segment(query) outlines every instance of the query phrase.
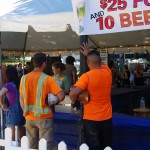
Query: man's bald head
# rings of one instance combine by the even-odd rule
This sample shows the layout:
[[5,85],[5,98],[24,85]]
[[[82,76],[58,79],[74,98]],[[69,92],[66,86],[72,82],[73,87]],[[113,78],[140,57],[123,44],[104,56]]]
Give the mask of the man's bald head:
[[88,64],[91,63],[89,64],[96,66],[94,65],[99,66],[101,65],[101,60],[100,53],[96,50],[92,50],[88,52],[87,56],[87,60]]

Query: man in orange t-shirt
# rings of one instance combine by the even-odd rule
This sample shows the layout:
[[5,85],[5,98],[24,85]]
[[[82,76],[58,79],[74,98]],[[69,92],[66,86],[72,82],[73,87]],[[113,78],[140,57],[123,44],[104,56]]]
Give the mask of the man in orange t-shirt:
[[87,57],[87,64],[90,70],[90,71],[82,75],[75,85],[74,86],[70,93],[70,98],[73,103],[77,101],[77,100],[81,100],[79,96],[84,90],[87,90],[90,96],[90,98],[89,102],[84,104],[83,125],[84,123],[84,137],[85,141],[91,150],[103,150],[105,147],[110,146],[111,148],[112,138],[112,113],[111,96],[110,98],[111,93],[111,89],[112,79],[111,70],[105,65],[101,65],[101,60],[99,52],[95,50],[92,50],[88,52]]
[[34,149],[38,149],[38,145],[39,139],[44,138],[47,142],[47,150],[51,150],[52,149],[53,135],[53,114],[51,109],[48,105],[46,101],[46,97],[48,96],[48,93],[52,93],[52,94],[57,96],[58,97],[58,101],[60,101],[64,100],[65,95],[61,88],[58,85],[52,77],[45,74],[43,72],[46,66],[46,55],[43,53],[36,53],[33,58],[33,60],[34,70],[28,74],[23,76],[22,75],[20,86],[20,103],[24,113],[24,115],[26,119],[26,133],[29,140],[29,144],[30,148]]

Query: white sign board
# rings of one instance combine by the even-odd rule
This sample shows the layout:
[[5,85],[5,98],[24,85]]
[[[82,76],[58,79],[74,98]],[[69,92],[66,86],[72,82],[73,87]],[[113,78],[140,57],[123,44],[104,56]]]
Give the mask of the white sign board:
[[74,14],[75,18],[76,26],[76,30],[77,34],[82,35],[102,34],[120,32],[130,31],[137,30],[150,29],[150,0],[72,0]]
[[104,64],[108,65],[108,56],[107,49],[101,49],[99,50],[102,62]]

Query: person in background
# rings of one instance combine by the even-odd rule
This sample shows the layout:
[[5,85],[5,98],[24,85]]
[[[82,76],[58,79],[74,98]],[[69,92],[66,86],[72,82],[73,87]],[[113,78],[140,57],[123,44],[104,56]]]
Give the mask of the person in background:
[[132,69],[131,67],[130,74],[130,86],[131,88],[135,88],[134,77],[135,79],[134,71],[133,67]]
[[[150,74],[150,64],[147,65],[147,70],[146,70],[148,77]],[[146,84],[149,85],[150,83],[150,78],[148,78],[150,77],[146,78]]]
[[[19,139],[21,139],[25,132],[24,127],[25,122],[25,118],[23,116],[23,112],[20,105],[19,96],[19,81],[18,74],[16,68],[12,67],[8,67],[6,70],[6,84],[0,91],[0,104],[3,110],[6,111],[6,125],[7,127],[12,129],[12,140],[15,141],[15,126],[18,126]],[[2,98],[5,94],[8,101],[8,106],[3,102]]]
[[18,65],[17,72],[18,70],[18,76],[20,80],[23,74],[22,64],[20,62]]
[[2,85],[3,87],[6,83],[6,65],[2,64]]
[[143,66],[140,64],[139,64],[136,69],[135,72],[135,85],[138,86],[144,85],[144,81],[143,74],[144,70],[143,72]]
[[112,88],[116,88],[119,87],[120,82],[119,78],[120,80],[120,75],[118,70],[116,66],[115,65],[114,61],[111,61],[109,65],[110,70],[111,68],[112,76]]
[[54,74],[53,76],[52,76],[60,87],[61,87],[65,94],[69,94],[70,89],[69,84],[68,77],[67,76],[63,74],[63,72],[66,68],[64,64],[60,62],[56,62],[52,64],[52,70]]
[[69,88],[71,88],[75,83],[77,79],[77,70],[75,66],[74,67],[75,58],[71,56],[68,56],[66,59],[66,66],[65,64],[66,68],[63,73],[64,73],[64,76],[65,74],[68,78],[69,82]]
[[64,100],[65,96],[64,92],[63,91],[52,77],[43,73],[44,68],[45,70],[46,64],[46,55],[43,53],[36,53],[33,58],[33,60],[34,70],[26,75],[22,76],[21,80],[20,89],[20,101],[22,109],[23,109],[24,115],[26,119],[26,134],[29,140],[29,144],[30,148],[35,149],[39,148],[38,147],[38,143],[41,138],[44,138],[47,142],[47,150],[52,150],[53,138],[53,115],[51,107],[47,104],[47,98],[49,94],[54,95],[58,97],[58,103],[63,100]]
[[124,65],[124,72],[121,77],[122,79],[122,87],[128,88],[129,86],[130,88],[130,72],[127,65]]
[[80,100],[79,95],[85,90],[87,90],[90,96],[90,98],[89,102],[84,104],[84,112],[83,116],[84,122],[83,121],[84,129],[83,127],[84,133],[84,138],[85,142],[89,147],[90,150],[102,150],[106,147],[108,146],[112,147],[112,113],[111,96],[111,91],[112,79],[111,70],[105,65],[101,65],[101,61],[100,54],[97,50],[92,50],[87,53],[87,46],[85,45],[81,47],[83,48],[83,54],[87,55],[87,64],[90,70],[86,73],[81,76],[70,92],[70,94],[69,95],[73,105],[76,101]]
[[26,66],[24,68],[24,73],[25,75],[29,73],[29,63],[26,63]]
[[147,72],[149,72],[150,74],[150,64],[148,64],[147,68]]

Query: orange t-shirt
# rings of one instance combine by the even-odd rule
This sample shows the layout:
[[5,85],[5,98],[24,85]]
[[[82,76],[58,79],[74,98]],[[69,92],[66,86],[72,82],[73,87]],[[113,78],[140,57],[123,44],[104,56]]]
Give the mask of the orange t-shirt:
[[111,89],[112,79],[111,70],[105,65],[103,65],[99,68],[101,69],[93,69],[86,73],[82,75],[78,81],[75,85],[77,87],[84,90],[87,89],[90,95],[90,100],[88,104],[84,104],[84,119],[96,121],[101,121],[109,119],[112,117],[112,113],[111,96]]
[[[36,100],[36,96],[37,84],[40,76],[42,72],[40,72],[32,71],[32,72],[26,75],[25,84],[26,95],[26,99],[24,101],[25,105],[27,101],[28,105],[35,105]],[[50,76],[48,76],[45,81],[44,84],[42,94],[42,108],[47,107],[47,104],[45,102],[46,96],[49,94],[47,93],[52,93],[54,95],[58,95],[56,94],[62,90],[58,85],[54,79]],[[30,113],[25,116],[26,120],[38,120],[42,118],[50,118],[54,116],[53,115],[51,112],[49,115],[44,115],[44,117],[42,115],[39,117],[35,117],[33,112],[28,112]],[[20,93],[24,92],[23,91],[21,83],[20,84]]]

